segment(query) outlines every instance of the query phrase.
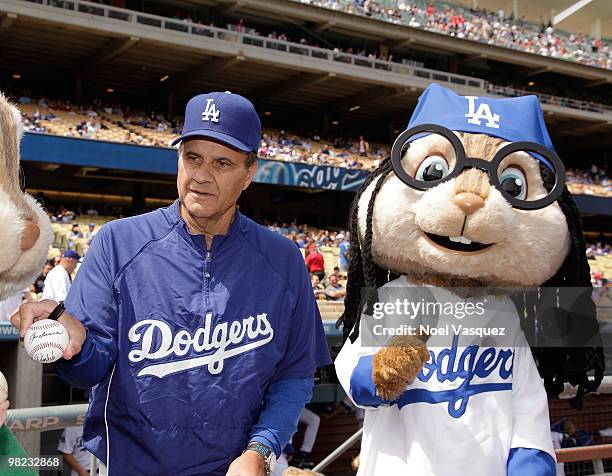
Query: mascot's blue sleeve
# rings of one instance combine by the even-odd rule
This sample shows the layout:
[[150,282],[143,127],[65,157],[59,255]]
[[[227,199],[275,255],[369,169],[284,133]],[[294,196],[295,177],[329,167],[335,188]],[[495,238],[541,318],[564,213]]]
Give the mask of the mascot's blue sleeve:
[[382,404],[388,404],[389,402],[380,398],[376,394],[376,388],[373,382],[373,377],[372,366],[373,356],[363,356],[358,359],[357,365],[352,372],[350,380],[350,394],[355,403],[360,406],[377,407]]
[[556,476],[556,471],[555,462],[551,455],[543,451],[530,448],[512,448],[507,463],[507,476],[522,476],[526,475],[533,476]]
[[334,363],[336,368],[336,372],[339,380],[344,390],[356,406],[366,409],[375,409],[381,406],[386,406],[392,403],[381,398],[376,395],[376,389],[373,382],[372,367],[373,358],[378,348],[361,346],[361,336],[358,336],[355,342],[351,342],[350,339],[345,342]]

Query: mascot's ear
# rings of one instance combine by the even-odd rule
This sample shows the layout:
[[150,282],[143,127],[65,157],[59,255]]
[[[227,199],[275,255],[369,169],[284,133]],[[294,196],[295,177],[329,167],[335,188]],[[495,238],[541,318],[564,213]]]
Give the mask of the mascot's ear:
[[[595,391],[603,379],[605,367],[605,359],[595,304],[592,299],[592,287],[581,220],[577,207],[567,187],[557,202],[564,214],[567,224],[570,237],[570,248],[567,256],[556,274],[543,284],[542,288],[515,297],[515,303],[526,319],[521,323],[529,342],[541,342],[555,330],[568,329],[566,345],[562,347],[537,347],[532,350],[549,396],[556,397],[563,391],[564,382],[578,387],[577,397],[570,399],[570,404],[576,408],[582,408],[582,396],[586,393]],[[540,166],[545,188],[550,190],[555,179],[545,166]],[[589,379],[591,373],[593,378]]]

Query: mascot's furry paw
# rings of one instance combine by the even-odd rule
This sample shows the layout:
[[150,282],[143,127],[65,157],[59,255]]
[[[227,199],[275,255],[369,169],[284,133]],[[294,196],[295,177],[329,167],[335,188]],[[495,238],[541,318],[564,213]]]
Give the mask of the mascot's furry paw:
[[48,216],[35,200],[20,189],[19,168],[19,147],[23,131],[20,112],[0,94],[0,224],[0,240],[3,252],[0,256],[0,300],[6,299],[10,295],[21,291],[31,283],[40,271],[48,252],[52,237],[50,222]]
[[283,472],[283,476],[324,476],[320,473],[311,471],[310,470],[300,469],[293,467],[289,467]]
[[406,388],[416,377],[430,356],[425,343],[417,337],[409,336],[399,336],[392,339],[387,346],[376,353],[373,360],[373,381],[376,387],[377,396],[386,400],[396,400]]

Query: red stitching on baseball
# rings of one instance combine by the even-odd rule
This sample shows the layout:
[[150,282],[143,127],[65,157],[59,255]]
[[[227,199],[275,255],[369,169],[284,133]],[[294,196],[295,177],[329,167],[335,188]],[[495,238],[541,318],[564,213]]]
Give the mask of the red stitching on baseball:
[[48,329],[56,327],[59,327],[61,324],[57,322],[39,324],[40,321],[38,321],[33,324],[30,328],[30,329],[35,328],[35,330],[38,329]]
[[63,352],[63,348],[59,343],[51,342],[46,342],[39,344],[33,348],[31,348],[29,352],[30,354],[35,353],[39,352],[38,351],[47,347],[53,347],[58,349]]

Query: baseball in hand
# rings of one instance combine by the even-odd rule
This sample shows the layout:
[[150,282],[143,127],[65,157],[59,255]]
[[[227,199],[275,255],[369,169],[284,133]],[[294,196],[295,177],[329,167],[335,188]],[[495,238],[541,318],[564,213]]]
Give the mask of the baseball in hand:
[[24,339],[24,346],[26,351],[34,361],[42,363],[49,363],[54,362],[62,358],[63,353],[69,341],[69,336],[65,327],[57,321],[48,319],[45,319],[34,322],[27,330]]
[[0,404],[4,402],[8,397],[8,386],[7,381],[1,371],[0,374]]

